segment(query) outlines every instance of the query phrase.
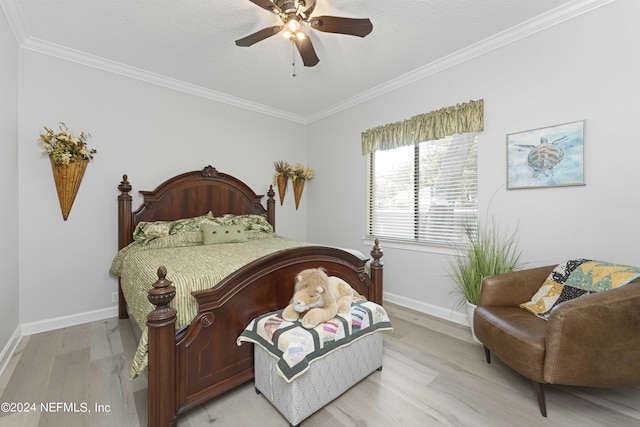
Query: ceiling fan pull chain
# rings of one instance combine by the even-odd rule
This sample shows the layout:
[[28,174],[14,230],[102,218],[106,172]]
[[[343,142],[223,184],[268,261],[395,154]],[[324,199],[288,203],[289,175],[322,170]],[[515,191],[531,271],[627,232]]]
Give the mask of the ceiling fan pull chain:
[[296,63],[295,58],[296,60],[295,51],[295,44],[293,40],[291,40],[292,50],[292,62],[293,72],[292,76],[295,77],[297,76],[296,71]]

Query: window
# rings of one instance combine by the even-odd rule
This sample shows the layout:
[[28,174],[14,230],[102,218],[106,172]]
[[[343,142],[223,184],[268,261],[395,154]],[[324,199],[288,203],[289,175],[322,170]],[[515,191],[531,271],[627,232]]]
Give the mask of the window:
[[466,232],[477,233],[477,134],[484,129],[484,100],[472,101],[415,116],[405,120],[376,127],[362,132],[362,152],[367,158],[367,236],[394,240],[448,246],[466,243]]
[[477,225],[477,132],[465,132],[441,138],[384,150],[380,149],[367,153],[367,235],[375,237],[437,245],[453,245],[465,242],[467,230],[475,233]]

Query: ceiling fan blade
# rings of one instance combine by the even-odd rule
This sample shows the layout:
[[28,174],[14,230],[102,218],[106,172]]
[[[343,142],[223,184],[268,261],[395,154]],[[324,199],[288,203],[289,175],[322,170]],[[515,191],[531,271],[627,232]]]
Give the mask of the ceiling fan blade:
[[311,42],[310,38],[308,36],[301,40],[295,37],[294,41],[298,50],[303,61],[304,66],[311,67],[315,66],[319,62],[319,58],[318,58]]
[[268,27],[249,35],[241,39],[236,40],[235,43],[238,46],[248,47],[256,43],[274,35],[280,32],[284,26],[282,25],[276,26]]
[[267,10],[275,13],[279,13],[282,12],[280,8],[273,1],[269,0],[249,0],[253,3]]
[[364,37],[372,31],[373,25],[369,19],[361,19],[327,16],[320,16],[316,17],[312,17],[309,22],[309,25],[313,28],[320,31],[332,33],[336,33]]

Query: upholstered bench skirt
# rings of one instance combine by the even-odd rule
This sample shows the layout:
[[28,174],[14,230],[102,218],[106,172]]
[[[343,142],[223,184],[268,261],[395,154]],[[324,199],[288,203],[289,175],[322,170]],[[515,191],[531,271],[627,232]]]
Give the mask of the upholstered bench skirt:
[[382,369],[383,345],[383,331],[378,331],[351,342],[347,345],[339,348],[322,358],[315,360],[308,370],[288,384],[277,371],[277,359],[259,345],[255,345],[255,383],[256,391],[263,394],[294,427],[373,372]]

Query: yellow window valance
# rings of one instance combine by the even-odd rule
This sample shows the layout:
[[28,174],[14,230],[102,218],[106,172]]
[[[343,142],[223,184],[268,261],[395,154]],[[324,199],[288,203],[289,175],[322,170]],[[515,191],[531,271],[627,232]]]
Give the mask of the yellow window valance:
[[476,101],[472,101],[414,116],[407,120],[376,127],[365,131],[361,133],[362,145],[362,153],[366,154],[378,150],[386,150],[430,140],[437,140],[453,134],[482,131],[484,127],[484,114],[483,99]]

